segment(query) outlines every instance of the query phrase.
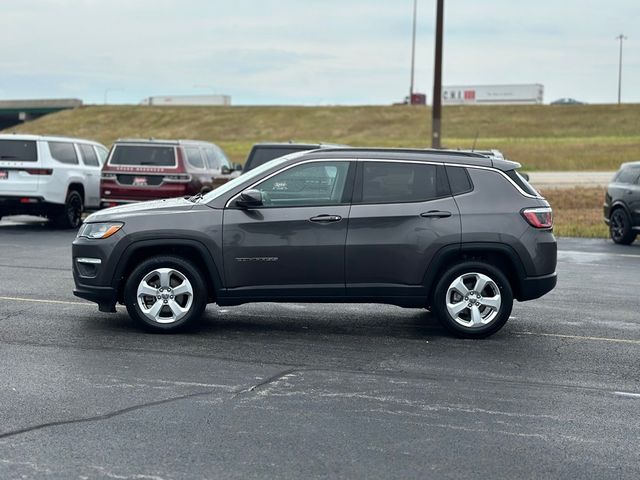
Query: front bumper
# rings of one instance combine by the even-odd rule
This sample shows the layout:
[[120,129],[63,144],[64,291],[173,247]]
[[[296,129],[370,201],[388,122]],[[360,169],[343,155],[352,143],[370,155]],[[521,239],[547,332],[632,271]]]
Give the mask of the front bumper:
[[115,288],[79,284],[76,280],[76,287],[73,291],[73,294],[78,297],[98,304],[99,311],[111,313],[116,312],[115,306],[117,301],[117,292]]
[[557,283],[557,274],[555,271],[554,273],[536,277],[525,277],[521,282],[519,291],[516,299],[519,301],[525,301],[539,298],[554,289]]

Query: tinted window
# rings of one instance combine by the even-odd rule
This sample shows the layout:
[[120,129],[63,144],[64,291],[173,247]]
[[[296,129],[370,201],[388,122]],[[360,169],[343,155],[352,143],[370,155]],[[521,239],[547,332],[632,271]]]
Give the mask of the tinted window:
[[451,189],[453,195],[457,195],[469,192],[474,189],[473,188],[469,175],[466,168],[460,167],[446,167],[446,169]]
[[273,159],[278,158],[293,152],[301,151],[306,149],[298,147],[280,147],[276,148],[264,147],[254,147],[250,156],[244,168],[244,172],[257,167]]
[[157,166],[167,167],[168,166],[174,166],[176,162],[175,159],[174,147],[170,146],[157,146],[123,145],[117,145],[110,160],[110,164],[115,165]]
[[83,161],[84,164],[90,166],[99,166],[100,164],[97,156],[95,151],[91,145],[79,144],[79,148],[81,152]]
[[78,164],[78,160],[77,156],[76,151],[72,143],[64,142],[49,142],[49,146],[51,155],[54,159],[62,163],[71,164]]
[[265,206],[294,206],[317,205],[332,205],[342,203],[342,199],[346,182],[350,162],[331,162],[314,162],[296,166],[282,172],[261,183],[257,188],[263,193],[263,202]]
[[37,150],[35,141],[7,140],[0,140],[0,160],[26,161],[33,162],[37,161]]
[[640,168],[636,167],[634,168],[628,167],[621,170],[617,175],[615,181],[619,183],[631,184],[635,183],[636,180],[640,174]]
[[530,185],[528,181],[521,176],[516,170],[510,170],[505,172],[523,191],[530,195],[539,196],[539,193]]
[[443,166],[394,162],[364,162],[362,170],[362,203],[398,203],[427,201],[449,195],[449,190]]
[[188,163],[192,166],[196,168],[204,168],[204,162],[200,152],[199,148],[185,148]]

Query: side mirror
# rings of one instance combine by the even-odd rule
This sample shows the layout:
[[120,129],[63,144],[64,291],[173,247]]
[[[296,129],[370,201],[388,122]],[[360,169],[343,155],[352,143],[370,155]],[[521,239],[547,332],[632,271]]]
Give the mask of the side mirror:
[[228,175],[231,173],[231,169],[226,165],[222,165],[221,168],[221,174],[224,175]]
[[258,190],[253,189],[247,190],[241,193],[239,198],[235,202],[238,207],[243,208],[253,208],[258,207],[263,205],[262,192]]
[[243,170],[243,166],[241,164],[237,163],[237,165],[236,163],[234,169],[239,172]]

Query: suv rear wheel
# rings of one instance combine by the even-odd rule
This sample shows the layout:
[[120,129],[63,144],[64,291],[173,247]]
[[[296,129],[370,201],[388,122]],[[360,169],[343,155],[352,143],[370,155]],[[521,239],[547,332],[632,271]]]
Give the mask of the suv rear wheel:
[[182,329],[188,324],[200,318],[207,304],[207,292],[205,287],[206,283],[200,271],[190,262],[181,257],[171,256],[157,256],[144,261],[134,269],[125,284],[124,291],[124,299],[126,307],[130,316],[144,327],[158,332],[172,332]]
[[52,218],[52,222],[56,227],[66,229],[73,229],[78,228],[82,222],[82,215],[84,208],[82,196],[77,190],[72,190],[68,192],[64,206],[60,207]]
[[632,228],[630,217],[623,208],[616,208],[611,215],[609,228],[611,239],[616,243],[625,245],[629,245],[635,240],[636,236]]
[[457,336],[469,338],[482,338],[493,334],[503,327],[510,315],[513,303],[513,293],[508,280],[502,272],[493,266],[480,262],[464,262],[449,269],[441,278],[436,287],[432,303],[434,311],[440,321],[446,328]]

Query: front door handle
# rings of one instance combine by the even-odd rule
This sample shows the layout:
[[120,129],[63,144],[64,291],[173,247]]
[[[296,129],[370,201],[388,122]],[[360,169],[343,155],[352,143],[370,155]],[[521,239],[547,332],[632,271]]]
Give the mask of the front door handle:
[[320,223],[327,223],[340,221],[343,217],[336,215],[329,215],[323,214],[325,215],[321,215],[313,217],[309,219],[311,222]]
[[432,211],[424,212],[420,214],[421,217],[426,218],[446,218],[451,217],[452,213],[447,211],[443,211],[433,210]]

